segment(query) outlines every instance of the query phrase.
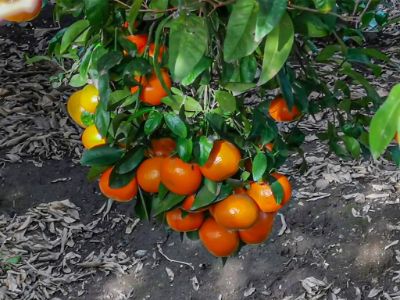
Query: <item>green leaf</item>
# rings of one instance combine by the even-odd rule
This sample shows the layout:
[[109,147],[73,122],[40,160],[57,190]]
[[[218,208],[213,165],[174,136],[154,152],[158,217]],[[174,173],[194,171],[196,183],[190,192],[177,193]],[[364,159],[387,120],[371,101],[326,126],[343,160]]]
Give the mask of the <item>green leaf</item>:
[[165,198],[157,202],[153,203],[153,216],[156,216],[171,209],[178,204],[183,201],[183,199],[187,197],[184,195],[178,195],[171,193],[169,193]]
[[105,145],[86,150],[85,150],[80,161],[82,165],[87,166],[92,166],[96,165],[101,166],[111,166],[121,158],[123,153],[122,149],[115,147],[110,147],[109,145]]
[[159,112],[160,111],[154,110],[149,115],[145,123],[144,127],[144,131],[146,135],[151,135],[161,124],[163,119],[163,115]]
[[31,57],[30,57],[27,55],[25,55],[25,59],[26,63],[30,65],[30,64],[34,64],[38,62],[45,61],[51,61],[51,58],[49,56],[39,55]]
[[178,138],[177,141],[177,151],[179,156],[183,161],[188,162],[190,161],[192,155],[193,147],[193,141],[190,139],[182,138]]
[[257,16],[256,28],[255,33],[255,41],[259,42],[268,34],[272,31],[279,22],[286,10],[287,6],[287,0],[258,0],[259,6],[260,6],[260,10]]
[[208,46],[208,28],[204,18],[193,15],[181,14],[180,16],[169,23],[170,28],[169,39],[169,58],[168,63],[170,71],[174,80],[180,82],[193,71],[202,58]]
[[102,75],[106,73],[112,68],[117,65],[121,62],[123,57],[120,51],[110,51],[102,56],[98,61],[97,64],[97,68],[100,75]]
[[184,138],[186,138],[188,133],[186,125],[179,116],[173,113],[166,113],[165,115],[164,113],[164,118],[167,125],[172,132],[179,137]]
[[346,135],[347,136],[343,136],[342,139],[343,140],[347,150],[348,150],[351,155],[355,158],[359,158],[361,153],[361,149],[360,144],[357,139],[354,138]]
[[142,161],[144,157],[144,148],[140,147],[139,149],[133,149],[126,153],[122,159],[116,164],[113,171],[114,171],[119,174],[125,174],[130,172],[134,170]]
[[198,162],[200,166],[203,166],[207,161],[209,157],[213,147],[213,142],[210,140],[205,136],[201,136],[199,140],[198,147],[199,145],[199,155]]
[[229,18],[226,35],[223,48],[224,58],[225,62],[231,62],[253,53],[259,44],[254,38],[256,28],[257,12],[257,8],[254,1],[244,0],[238,0],[232,6],[232,12]]
[[116,169],[117,168],[114,168],[111,173],[109,183],[110,187],[115,189],[120,188],[121,188],[127,185],[132,181],[135,176],[136,172],[135,171],[127,172],[129,173],[119,174]]
[[382,154],[393,139],[397,130],[400,125],[400,84],[396,84],[392,89],[389,95],[386,100],[381,106],[376,113],[371,122],[370,126],[370,130],[369,137],[370,147],[372,154],[375,159],[379,157]]
[[294,39],[294,31],[293,24],[288,14],[285,14],[282,18],[278,26],[268,35],[265,46],[264,53],[263,64],[261,74],[258,85],[262,85],[272,79],[280,70],[284,65],[291,51],[293,45]]
[[240,76],[241,82],[248,83],[252,83],[256,75],[258,66],[257,61],[254,55],[248,55],[250,56],[243,57],[240,61]]
[[258,153],[255,157],[252,163],[252,170],[253,180],[256,181],[260,180],[263,176],[267,168],[267,159],[264,153],[262,152],[258,152]]
[[219,90],[215,92],[215,98],[217,101],[219,105],[219,106],[224,113],[233,113],[236,109],[236,99],[231,93],[224,91]]
[[99,0],[84,0],[85,12],[86,16],[94,30],[98,30],[104,26],[108,19],[109,15],[111,11],[109,5],[109,1]]
[[132,32],[135,30],[134,25],[140,9],[144,0],[137,0],[133,1],[130,9],[129,10],[127,19],[129,26],[129,31]]
[[19,264],[21,261],[22,257],[20,256],[16,256],[8,258],[4,261],[8,264]]
[[61,54],[65,53],[68,49],[79,36],[82,32],[86,30],[89,26],[90,25],[88,20],[79,20],[68,27],[63,36],[61,42],[60,52]]
[[281,204],[282,201],[284,196],[284,192],[283,188],[279,182],[280,181],[274,180],[270,185],[275,198],[277,204]]
[[215,182],[205,179],[205,183],[196,195],[195,200],[191,209],[194,210],[207,206],[213,202],[217,196],[219,192],[218,186],[222,185]]
[[340,45],[336,44],[334,45],[330,45],[326,46],[318,55],[317,54],[316,61],[321,62],[327,61],[332,58],[334,54],[340,51],[341,51],[341,49]]
[[316,9],[317,9],[322,13],[326,14],[332,11],[336,4],[336,0],[313,0]]
[[79,74],[76,74],[72,76],[70,80],[69,85],[73,87],[80,87],[84,86],[87,82],[88,78],[87,77],[83,77]]
[[294,20],[296,32],[298,32],[303,35],[307,37],[316,38],[320,38],[329,35],[330,29],[328,25],[324,23],[322,18],[319,16],[309,12],[305,12],[300,15],[295,17]]
[[99,176],[107,170],[110,166],[101,166],[95,165],[91,167],[90,167],[89,171],[86,176],[87,180],[92,181],[96,180]]
[[199,240],[199,232],[197,231],[192,231],[184,233],[186,234],[187,238],[193,241],[195,241]]
[[192,112],[198,112],[202,111],[202,108],[199,102],[195,99],[189,96],[183,95],[174,95],[174,97],[166,97],[162,99],[162,102],[167,105],[171,107],[175,112],[179,112],[181,108],[182,105],[184,105],[185,111]]
[[364,76],[357,72],[353,70],[349,64],[345,64],[341,70],[340,73],[348,76],[356,81],[362,85],[366,91],[368,96],[372,99],[372,101],[376,104],[380,103],[381,99],[379,95],[376,91],[374,87],[369,83],[367,79],[364,78]]
[[182,85],[187,86],[191,84],[206,70],[212,66],[213,60],[209,57],[203,56],[190,73],[181,81]]

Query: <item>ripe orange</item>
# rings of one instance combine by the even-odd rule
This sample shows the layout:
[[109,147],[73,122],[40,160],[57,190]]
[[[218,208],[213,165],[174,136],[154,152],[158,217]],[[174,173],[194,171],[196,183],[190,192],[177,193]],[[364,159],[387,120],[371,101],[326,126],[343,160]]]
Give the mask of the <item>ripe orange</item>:
[[232,255],[238,249],[240,240],[237,232],[231,231],[220,225],[212,218],[207,218],[209,219],[205,220],[199,231],[199,236],[204,246],[209,252],[215,256],[220,257],[226,257]]
[[204,166],[200,167],[202,174],[207,178],[214,181],[222,181],[234,175],[239,169],[239,165],[241,158],[240,152],[236,146],[229,142],[225,140],[221,140],[214,142],[213,148],[207,161]]
[[234,194],[247,194],[247,192],[245,188],[241,187],[236,187],[234,190]]
[[[159,49],[158,62],[160,63],[162,60],[164,53],[164,51],[165,53],[167,48],[164,46],[160,46]],[[155,53],[155,44],[153,43],[151,43],[149,47],[149,56],[153,58]]]
[[249,228],[254,225],[258,218],[259,210],[256,203],[249,196],[245,194],[234,194],[219,202],[216,203],[213,209],[213,215],[217,223],[223,226],[228,229],[236,230],[241,229],[245,229]]
[[80,127],[84,128],[86,127],[83,123],[81,119],[81,116],[84,111],[84,110],[80,103],[80,97],[81,91],[77,91],[72,94],[71,95],[68,100],[67,105],[67,110],[69,115],[74,122],[77,123]]
[[120,188],[115,189],[110,187],[109,182],[112,169],[113,168],[109,168],[102,174],[100,178],[99,185],[101,192],[107,197],[119,202],[127,202],[132,200],[137,194],[137,182],[135,177],[125,186]]
[[99,101],[99,91],[94,85],[90,84],[84,87],[81,91],[80,96],[80,103],[84,110],[90,113],[94,114],[96,111],[97,106]]
[[163,157],[153,157],[155,158],[150,158],[141,163],[137,171],[137,180],[140,187],[145,191],[150,193],[154,193],[158,192],[159,187],[160,183],[160,175],[161,165],[163,161]]
[[178,208],[176,208],[166,213],[166,219],[169,226],[171,228],[176,231],[181,232],[186,232],[198,230],[202,224],[204,219],[204,214],[202,213],[189,213],[185,216],[182,216],[182,210]]
[[138,54],[142,55],[146,47],[148,39],[148,36],[145,34],[139,34],[137,35],[130,35],[126,37],[127,39],[136,45],[138,52]]
[[[169,94],[164,90],[162,85],[154,71],[148,78],[141,77],[134,79],[142,84],[142,89],[139,97],[141,101],[151,106],[156,106],[161,104],[161,100]],[[167,87],[171,89],[172,82],[168,72],[165,68],[161,70],[162,77]],[[135,86],[131,88],[131,93],[134,94],[139,90],[139,86]]]
[[69,98],[67,104],[67,110],[69,115],[73,120],[76,123],[83,128],[87,127],[83,123],[81,119],[82,113],[87,112],[93,114],[95,114],[99,99],[99,93],[97,89],[94,85],[88,85],[81,90],[74,92]]
[[84,130],[82,136],[82,142],[83,146],[87,149],[91,149],[92,148],[100,145],[104,145],[106,143],[106,139],[102,137],[95,125],[91,125]]
[[265,145],[265,147],[268,151],[272,152],[274,147],[274,144],[273,143],[269,143]]
[[243,230],[239,231],[239,235],[241,240],[247,244],[258,244],[264,242],[268,237],[272,230],[274,220],[276,213],[267,213],[260,211],[258,218],[256,222],[253,226],[248,229]]
[[300,112],[296,106],[293,106],[291,110],[289,110],[289,108],[287,104],[285,99],[280,96],[277,96],[270,104],[269,109],[269,113],[271,117],[275,120],[279,122],[285,122],[292,121],[300,115]]
[[254,182],[250,184],[250,187],[247,192],[250,197],[256,202],[261,211],[266,212],[276,212],[284,206],[290,199],[292,191],[290,183],[287,178],[287,177],[281,174],[275,173],[271,175],[276,178],[281,185],[283,190],[283,198],[280,204],[277,203],[275,197],[269,184],[265,182]]
[[181,208],[186,211],[194,213],[202,212],[207,210],[209,208],[207,207],[201,208],[196,210],[192,210],[193,205],[195,201],[195,194],[193,194],[189,196],[185,198],[185,199],[182,203]]
[[42,6],[42,0],[15,0],[13,1],[0,1],[0,19],[4,18],[6,21],[15,22],[24,22],[29,21],[33,19],[38,16],[41,10]]
[[165,186],[169,190],[174,193],[180,195],[190,195],[196,192],[201,185],[202,177],[200,170],[197,164],[186,163],[179,158],[165,158],[161,166],[161,181]]
[[149,157],[150,156],[158,156],[167,157],[169,156],[175,151],[176,147],[176,143],[173,139],[166,137],[165,138],[155,139],[151,140],[151,147],[148,152]]

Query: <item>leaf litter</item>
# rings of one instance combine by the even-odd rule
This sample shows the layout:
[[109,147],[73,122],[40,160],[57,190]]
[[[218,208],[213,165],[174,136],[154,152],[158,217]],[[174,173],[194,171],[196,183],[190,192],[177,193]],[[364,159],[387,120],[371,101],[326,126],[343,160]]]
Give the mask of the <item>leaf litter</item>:
[[98,233],[102,231],[97,229],[101,219],[96,219],[86,225],[80,221],[79,208],[68,200],[64,200],[42,204],[28,210],[25,214],[12,217],[5,215],[0,215],[0,299],[48,299],[61,293],[67,296],[69,284],[80,282],[99,271],[109,274],[124,274],[134,267],[140,265],[140,260],[130,256],[121,251],[115,251],[112,246],[91,252],[87,255],[83,255],[80,249],[82,243],[88,243]]

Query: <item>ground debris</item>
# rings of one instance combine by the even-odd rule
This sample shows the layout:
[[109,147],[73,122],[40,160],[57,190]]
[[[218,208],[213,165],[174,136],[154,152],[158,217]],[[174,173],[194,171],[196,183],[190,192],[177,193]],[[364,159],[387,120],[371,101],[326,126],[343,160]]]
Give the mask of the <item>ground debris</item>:
[[127,256],[123,251],[115,252],[112,246],[106,250],[102,249],[92,252],[84,258],[79,253],[78,242],[84,242],[86,234],[93,231],[99,222],[95,221],[86,225],[80,222],[79,207],[68,200],[64,200],[42,204],[30,209],[23,215],[16,216],[12,218],[5,215],[0,215],[0,288],[0,299],[49,299],[60,293],[67,294],[66,289],[69,284],[81,281],[100,270],[106,273],[124,273],[135,265],[139,260]]

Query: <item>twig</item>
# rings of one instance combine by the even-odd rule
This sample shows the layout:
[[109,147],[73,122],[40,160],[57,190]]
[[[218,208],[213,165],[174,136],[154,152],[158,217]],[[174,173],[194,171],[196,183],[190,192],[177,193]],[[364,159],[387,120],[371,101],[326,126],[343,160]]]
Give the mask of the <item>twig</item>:
[[193,270],[195,270],[193,264],[191,263],[181,261],[177,260],[171,259],[166,255],[164,254],[162,249],[160,245],[161,244],[157,244],[157,247],[160,254],[166,259],[170,262],[178,263],[179,264],[183,264],[188,266]]
[[288,9],[296,10],[300,10],[309,12],[335,16],[341,19],[341,20],[349,22],[358,21],[359,19],[358,17],[346,16],[341,15],[333,12],[323,13],[316,9],[311,8],[307,7],[290,4],[289,6],[288,4]]

